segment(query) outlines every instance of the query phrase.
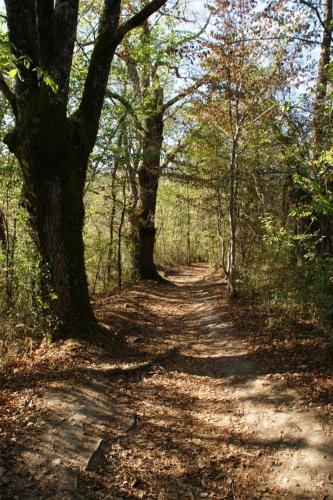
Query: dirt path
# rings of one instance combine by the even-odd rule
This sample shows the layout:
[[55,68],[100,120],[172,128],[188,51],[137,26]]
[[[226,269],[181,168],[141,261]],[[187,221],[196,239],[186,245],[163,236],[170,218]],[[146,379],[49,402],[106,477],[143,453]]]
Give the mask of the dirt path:
[[[30,490],[24,482],[17,498],[148,498],[162,500],[213,498],[247,499],[256,498],[320,499],[333,498],[333,452],[332,429],[316,412],[303,408],[300,395],[294,389],[285,389],[248,359],[245,342],[240,341],[229,314],[223,286],[204,266],[194,266],[169,275],[170,285],[148,285],[127,290],[115,306],[106,300],[97,307],[105,323],[121,317],[127,329],[126,341],[132,350],[128,358],[115,365],[122,368],[147,360],[171,347],[177,348],[177,352],[146,370],[118,375],[115,379],[104,375],[115,367],[109,360],[80,367],[81,375],[73,374],[68,384],[68,378],[52,381],[39,399],[39,409],[48,415],[37,422],[20,454],[21,472],[30,468],[32,475]],[[38,430],[39,447],[33,444]],[[32,449],[27,451],[29,441]]]
[[[257,459],[252,465],[255,469],[249,473],[253,495],[257,495],[261,491],[267,497],[277,497],[285,495],[289,498],[333,498],[333,451],[332,428],[324,425],[319,415],[303,409],[300,396],[294,389],[284,389],[278,384],[271,381],[269,376],[260,373],[260,369],[246,359],[246,350],[240,343],[233,325],[224,318],[227,311],[222,311],[216,298],[216,288],[209,283],[205,284],[199,268],[191,279],[199,285],[198,296],[190,299],[188,320],[200,333],[200,338],[182,351],[185,356],[210,359],[211,369],[207,374],[211,379],[211,388],[217,395],[219,412],[215,412],[207,405],[207,414],[200,412],[197,416],[204,424],[213,422],[216,427],[216,434],[228,432],[227,442],[232,445],[233,452],[241,464],[246,462],[246,454],[255,452]],[[226,412],[222,407],[226,399],[229,403],[233,411]],[[180,285],[187,285],[187,280],[180,277],[176,280]],[[196,393],[201,400],[202,388],[198,387]],[[246,465],[240,481],[246,472]]]

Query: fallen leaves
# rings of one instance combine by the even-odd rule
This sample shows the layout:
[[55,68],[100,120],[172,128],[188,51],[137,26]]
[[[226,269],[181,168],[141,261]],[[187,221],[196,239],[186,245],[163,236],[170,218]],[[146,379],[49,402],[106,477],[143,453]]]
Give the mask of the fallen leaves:
[[[109,412],[106,435],[96,435],[98,459],[88,470],[76,470],[78,491],[88,499],[142,498],[163,500],[213,498],[283,498],[286,493],[266,483],[268,471],[282,470],[282,461],[272,455],[274,446],[269,441],[261,446],[256,434],[255,423],[247,423],[243,404],[234,394],[255,376],[252,372],[225,374],[216,369],[227,362],[228,352],[217,357],[217,351],[223,349],[211,335],[213,319],[208,317],[207,326],[197,326],[207,313],[205,309],[195,310],[196,305],[205,306],[207,297],[213,297],[210,307],[222,316],[226,331],[234,331],[235,343],[248,351],[243,356],[247,362],[259,365],[264,386],[301,387],[303,404],[332,410],[332,379],[330,369],[319,360],[324,344],[322,340],[303,337],[272,339],[264,329],[260,313],[239,300],[228,305],[219,281],[208,277],[200,281],[184,282],[181,286],[169,288],[153,284],[137,285],[114,297],[99,301],[96,306],[100,319],[115,329],[120,343],[113,353],[105,353],[84,343],[68,342],[42,347],[34,353],[33,360],[23,360],[2,375],[0,430],[0,482],[9,499],[23,491],[37,491],[42,482],[38,465],[29,476],[20,461],[25,452],[37,453],[42,425],[47,426],[56,409],[45,414],[44,424],[37,417],[43,416],[44,407],[41,396],[52,389],[56,400],[66,390],[68,397],[61,400],[69,409],[77,400],[87,405],[87,389],[100,383],[93,373],[136,366],[175,346],[180,350],[150,371],[142,370],[135,378],[124,374],[116,379],[108,378],[101,391]],[[46,475],[50,474],[47,482],[43,483],[52,498],[58,472],[69,468],[66,457],[54,455],[61,452],[59,435]],[[66,422],[78,429],[82,440],[91,437],[97,427],[83,422],[81,430],[80,416]],[[288,451],[288,437],[282,432],[275,446]],[[285,403],[275,396],[267,402],[283,413]],[[193,276],[202,278],[203,269],[192,268]],[[261,410],[261,401],[258,396],[253,402]],[[33,441],[35,449],[24,449]],[[102,402],[96,398],[93,403],[98,407]],[[222,295],[218,307],[215,298]],[[134,432],[122,432],[133,426]],[[57,420],[55,429],[59,431],[60,425]],[[139,417],[134,423],[133,414]]]

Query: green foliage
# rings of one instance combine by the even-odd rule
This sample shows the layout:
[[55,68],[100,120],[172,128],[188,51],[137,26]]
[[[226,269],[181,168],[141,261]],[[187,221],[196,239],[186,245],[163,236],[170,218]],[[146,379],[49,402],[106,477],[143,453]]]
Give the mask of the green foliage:
[[53,76],[46,70],[40,67],[33,67],[30,58],[26,56],[15,57],[13,48],[8,40],[8,35],[4,32],[2,27],[0,25],[0,71],[4,73],[10,80],[14,80],[17,78],[21,80],[24,78],[19,68],[23,65],[26,70],[30,70],[37,73],[39,81],[44,83],[47,86],[51,88],[55,94],[58,90],[58,85]]
[[269,216],[262,219],[263,237],[264,244],[260,256],[260,263],[251,262],[251,266],[241,270],[243,290],[250,294],[265,307],[268,316],[267,325],[272,334],[285,334],[294,330],[296,324],[303,321],[310,321],[318,325],[331,327],[333,318],[333,285],[332,281],[333,259],[320,257],[315,250],[313,239],[304,235],[296,235],[291,228],[281,227],[273,217]]
[[41,67],[37,67],[32,71],[36,71],[39,81],[44,83],[47,86],[51,88],[54,93],[58,93],[59,86],[51,74],[42,68]]
[[[304,84],[304,75],[297,58],[299,44],[290,42],[293,19],[282,16],[277,27],[269,16],[256,16],[263,6],[257,2],[226,3],[219,0],[213,3],[215,34],[204,34],[194,57],[190,31],[170,16],[159,16],[151,23],[130,33],[117,52],[110,89],[128,100],[130,110],[109,97],[106,101],[96,145],[90,161],[85,197],[86,213],[85,230],[86,264],[91,293],[99,295],[118,289],[120,272],[124,283],[129,283],[133,277],[134,242],[132,221],[134,198],[129,175],[140,165],[142,140],[135,117],[144,126],[147,119],[167,99],[179,92],[180,73],[186,81],[207,71],[207,84],[174,119],[173,107],[166,116],[164,125],[165,147],[162,156],[182,142],[174,158],[163,170],[158,194],[156,260],[159,265],[180,265],[203,261],[226,269],[230,244],[230,159],[237,129],[235,174],[237,178],[235,212],[236,220],[236,266],[239,290],[261,303],[268,314],[267,328],[276,336],[293,330],[296,323],[305,319],[322,326],[333,325],[333,256],[320,254],[317,247],[323,242],[322,218],[331,219],[333,215],[333,149],[322,148],[318,160],[314,160],[309,102],[294,82],[298,79]],[[2,359],[11,350],[18,353],[49,333],[48,306],[42,286],[47,280],[28,229],[27,214],[23,207],[22,180],[17,164],[7,150],[0,147],[0,209],[5,221],[5,237],[0,244],[0,310]],[[103,3],[80,2],[80,21],[71,79],[70,111],[76,108],[81,95],[97,21]],[[56,93],[59,88],[54,76],[25,57],[15,58],[5,29],[0,26],[0,69],[10,87],[27,72],[33,72],[41,85]],[[8,132],[12,117],[3,114],[1,126],[1,139]],[[129,67],[135,65],[140,81],[137,87],[129,76]],[[124,2],[126,14],[140,6],[142,1]],[[325,101],[328,111],[332,106],[331,86]],[[327,76],[332,79],[332,63]]]
[[8,36],[4,29],[0,23],[0,71],[13,71],[15,64],[15,59],[12,52],[12,48],[10,43],[8,40]]
[[187,186],[179,182],[174,182],[170,180],[163,180],[160,185],[158,196],[158,202],[156,218],[157,232],[156,255],[157,261],[161,264],[184,265],[196,262],[216,262],[218,256],[216,255],[217,243],[214,225],[209,207],[207,211],[207,200],[205,195],[210,195],[202,190],[191,185]]

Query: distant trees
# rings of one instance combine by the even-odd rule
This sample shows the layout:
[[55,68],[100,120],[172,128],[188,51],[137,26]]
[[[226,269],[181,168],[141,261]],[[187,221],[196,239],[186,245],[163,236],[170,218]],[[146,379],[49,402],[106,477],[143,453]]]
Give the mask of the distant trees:
[[[246,158],[250,146],[249,139],[251,132],[269,119],[274,120],[279,104],[275,97],[279,89],[286,80],[287,72],[283,51],[274,43],[265,41],[272,38],[272,28],[255,8],[251,1],[237,0],[230,2],[216,0],[211,9],[214,15],[215,29],[212,37],[206,45],[207,55],[202,62],[208,74],[209,92],[200,105],[198,110],[202,120],[211,127],[220,138],[214,147],[219,148],[220,160],[216,160],[228,165],[226,174],[223,167],[223,174],[229,181],[223,181],[222,175],[220,181],[223,188],[227,189],[229,228],[227,255],[224,248],[224,237],[222,243],[222,265],[227,274],[229,295],[233,296],[236,292],[237,268],[236,258],[238,242],[237,234],[240,217],[239,197],[242,190],[243,182],[242,177],[249,169]],[[220,168],[216,165],[216,173],[218,178]],[[227,256],[227,262],[223,261]]]
[[324,0],[320,2],[309,0],[299,0],[294,4],[284,0],[276,0],[270,4],[270,14],[288,29],[290,39],[302,45],[303,52],[310,51],[316,46],[319,57],[310,67],[306,57],[302,60],[303,66],[302,73],[305,80],[312,74],[313,81],[307,98],[303,96],[303,114],[309,113],[309,131],[311,131],[311,141],[308,145],[308,157],[303,166],[301,178],[297,179],[295,189],[298,198],[293,200],[304,208],[298,212],[301,217],[303,231],[315,246],[318,257],[333,255],[333,228],[332,224],[333,206],[331,202],[333,189],[331,156],[332,148],[331,115],[332,97],[331,77],[332,63],[331,59],[333,24],[333,7],[332,0]]
[[248,0],[214,0],[207,9],[211,17],[197,36],[182,3],[173,0],[171,8],[148,19],[165,1],[75,0],[6,0],[7,12],[0,17],[0,134],[14,155],[3,145],[0,149],[0,311],[16,341],[26,327],[28,334],[54,331],[53,338],[103,339],[90,303],[88,289],[94,296],[114,291],[134,278],[160,280],[157,264],[182,264],[205,260],[224,269],[230,296],[262,287],[271,312],[274,301],[313,310],[317,316],[331,307],[332,243],[332,136],[330,128],[332,101],[331,66],[332,2],[273,0],[265,3]]
[[[136,275],[141,279],[160,280],[154,260],[154,253],[156,233],[155,219],[157,196],[160,176],[170,160],[176,156],[176,149],[163,158],[164,127],[170,110],[185,98],[193,93],[203,82],[199,79],[177,93],[171,91],[172,96],[167,96],[170,86],[180,80],[179,69],[181,62],[181,52],[187,44],[200,35],[196,34],[186,34],[177,33],[171,21],[166,21],[153,25],[147,21],[142,25],[139,44],[136,37],[130,38],[120,55],[125,64],[128,82],[130,82],[130,90],[127,84],[122,95],[111,91],[107,93],[108,97],[118,100],[131,115],[133,119],[132,123],[138,136],[138,151],[140,159],[135,170],[132,184],[132,195],[133,199],[131,219],[134,229],[133,234],[135,250],[134,266]],[[205,30],[205,25],[200,34]]]
[[120,23],[121,16],[126,14],[126,8],[122,14],[121,0],[104,0],[97,36],[89,57],[89,63],[79,106],[69,117],[67,112],[70,99],[70,79],[77,28],[80,4],[78,0],[22,0],[5,0],[10,47],[16,62],[16,78],[15,89],[11,88],[3,75],[0,80],[0,88],[11,107],[16,127],[5,137],[5,142],[18,159],[22,170],[24,182],[24,203],[28,211],[34,239],[40,255],[42,269],[47,285],[43,293],[50,306],[50,312],[57,323],[54,338],[73,337],[91,339],[99,335],[99,328],[90,304],[84,259],[84,249],[82,235],[84,216],[83,196],[89,156],[95,143],[111,65],[116,49],[128,32],[141,24],[167,1],[153,0],[145,5],[135,14]]

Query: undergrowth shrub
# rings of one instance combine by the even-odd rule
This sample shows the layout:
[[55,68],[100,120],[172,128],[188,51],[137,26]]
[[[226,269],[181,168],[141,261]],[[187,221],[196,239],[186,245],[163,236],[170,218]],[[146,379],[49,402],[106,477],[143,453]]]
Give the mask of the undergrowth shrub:
[[260,257],[250,263],[247,267],[240,270],[240,283],[242,290],[252,301],[262,304],[267,316],[267,328],[272,335],[287,334],[292,334],[297,323],[310,322],[314,328],[330,328],[333,324],[333,285],[332,280],[333,258],[318,256],[314,250],[313,238],[302,235],[296,235],[289,229],[280,226],[270,217],[262,218],[263,240]]
[[51,336],[53,327],[48,314],[48,305],[43,298],[41,287],[42,279],[38,256],[34,245],[27,231],[24,221],[17,226],[18,234],[13,251],[13,257],[9,262],[6,249],[0,246],[0,367],[8,364],[17,357],[30,351],[43,340]]

